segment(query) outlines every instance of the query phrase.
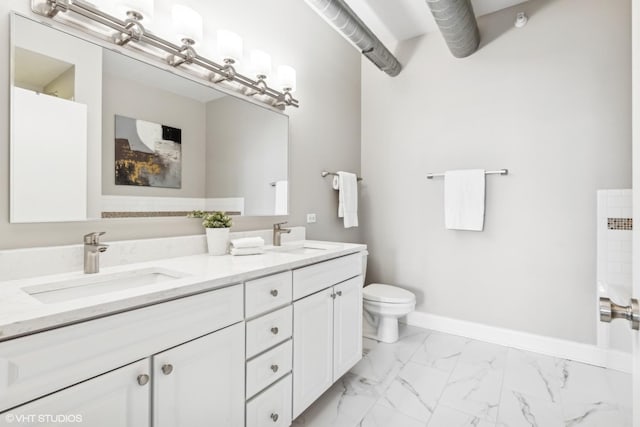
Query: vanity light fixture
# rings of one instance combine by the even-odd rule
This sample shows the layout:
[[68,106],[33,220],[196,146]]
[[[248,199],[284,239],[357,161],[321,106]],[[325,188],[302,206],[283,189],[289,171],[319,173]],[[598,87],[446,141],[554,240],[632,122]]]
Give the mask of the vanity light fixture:
[[[260,86],[260,90],[258,93],[262,94],[266,91],[267,85],[266,81],[267,77],[271,74],[271,69],[272,65],[271,60],[271,56],[267,53],[263,51],[259,50],[255,50],[251,52],[251,63],[255,77],[256,77],[258,86]],[[251,95],[255,95],[257,93],[248,93]]]
[[198,12],[186,6],[177,4],[172,7],[172,22],[174,31],[181,44],[180,51],[181,55],[169,55],[166,62],[175,67],[185,63],[191,64],[197,55],[193,46],[197,43],[202,41],[203,37],[203,18]]
[[[86,25],[86,19],[116,32],[111,39],[116,45],[125,46],[131,42],[140,44],[144,50],[157,56],[161,55],[169,64],[176,67],[186,64],[193,66],[183,69],[196,77],[202,78],[202,72],[196,72],[191,68],[196,67],[211,73],[209,80],[214,83],[233,82],[243,86],[243,93],[248,96],[259,94],[264,95],[261,101],[283,110],[287,107],[298,107],[300,102],[291,96],[295,89],[295,70],[287,66],[280,66],[286,71],[279,71],[282,90],[271,87],[265,82],[268,74],[258,73],[255,80],[236,71],[234,65],[242,59],[242,39],[237,35],[229,31],[218,31],[218,48],[224,64],[222,65],[197,53],[194,45],[202,40],[203,18],[195,11],[185,6],[177,5],[172,9],[173,28],[179,39],[180,45],[169,41],[146,29],[141,22],[149,22],[153,16],[153,0],[116,0],[115,9],[120,18],[102,10],[83,0],[31,0],[32,10],[36,13],[53,19],[70,20],[74,28],[99,36],[101,33]],[[253,67],[262,71],[267,68]],[[256,61],[263,61],[264,57]],[[266,61],[259,63],[265,65]]]
[[297,84],[296,71],[293,67],[286,65],[282,65],[278,67],[278,74],[279,86],[283,93],[283,98],[278,101],[277,105],[285,106],[289,102],[293,99],[292,93],[297,89],[296,84]]
[[212,82],[217,83],[226,80],[234,80],[237,73],[234,64],[240,62],[243,54],[243,45],[242,38],[235,33],[227,30],[217,30],[217,40],[218,52],[224,63],[224,73],[212,76]]

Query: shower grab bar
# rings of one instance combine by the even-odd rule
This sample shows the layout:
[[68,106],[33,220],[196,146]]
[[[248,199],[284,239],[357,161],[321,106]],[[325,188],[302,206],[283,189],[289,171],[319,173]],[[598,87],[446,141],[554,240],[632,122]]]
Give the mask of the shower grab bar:
[[[495,170],[485,171],[485,175],[490,175],[494,174],[503,175],[508,175],[509,172],[508,169],[502,169],[498,170]],[[443,173],[431,173],[427,174],[427,179],[432,179],[435,177],[443,177],[446,175]]]

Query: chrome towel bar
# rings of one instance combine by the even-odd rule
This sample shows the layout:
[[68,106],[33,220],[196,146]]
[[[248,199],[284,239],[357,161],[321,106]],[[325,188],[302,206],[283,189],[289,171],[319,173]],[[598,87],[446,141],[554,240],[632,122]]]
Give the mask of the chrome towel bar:
[[[508,175],[508,169],[503,169],[499,170],[493,170],[485,171],[485,175],[495,174],[502,175]],[[428,174],[427,175],[427,179],[432,179],[435,177],[444,177],[445,173],[430,173]]]
[[[325,170],[321,172],[321,176],[324,177],[329,176],[327,175],[338,176],[338,174],[334,172],[329,172]],[[357,176],[357,181],[362,181],[363,179],[364,178],[358,177]]]

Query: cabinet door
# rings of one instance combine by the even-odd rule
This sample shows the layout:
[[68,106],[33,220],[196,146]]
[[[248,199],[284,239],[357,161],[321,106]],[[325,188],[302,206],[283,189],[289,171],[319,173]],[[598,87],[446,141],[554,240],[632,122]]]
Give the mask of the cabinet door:
[[[141,427],[150,426],[150,367],[149,358],[123,367],[8,411],[0,415],[0,426],[27,425],[32,426],[83,425],[94,427]],[[139,383],[138,377],[142,375],[146,375]]]
[[334,347],[333,381],[336,381],[357,363],[362,357],[362,276],[358,276],[334,286],[334,292],[336,296],[334,303],[334,321],[333,325]]
[[175,427],[240,426],[244,425],[244,385],[245,381],[244,360],[244,323],[240,323],[194,340],[153,356],[154,394],[153,419],[155,427]]
[[333,370],[333,300],[332,296],[333,290],[329,288],[302,299],[294,303],[294,336],[293,389],[293,418],[295,418],[326,390],[331,386]]

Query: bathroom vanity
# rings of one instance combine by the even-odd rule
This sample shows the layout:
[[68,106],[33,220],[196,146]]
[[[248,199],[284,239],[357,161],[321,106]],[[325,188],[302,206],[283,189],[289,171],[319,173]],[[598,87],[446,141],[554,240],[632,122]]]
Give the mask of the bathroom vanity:
[[[286,251],[267,251],[264,255],[243,257],[195,255],[107,268],[89,280],[78,273],[7,281],[0,284],[0,425],[8,425],[20,420],[30,420],[33,425],[48,425],[53,420],[82,420],[83,425],[112,427],[121,426],[289,426],[296,417],[361,358],[362,266],[367,247],[355,244],[323,243],[321,249],[302,246]],[[109,283],[123,283],[132,280],[132,288],[119,286],[110,291]],[[150,274],[156,283],[139,282]],[[79,296],[74,289],[94,289]]]
[[[43,425],[75,423],[93,427],[289,426],[295,418],[361,358],[363,259],[367,246],[313,241],[266,251],[263,255],[242,257],[204,255],[203,235],[133,242],[110,242],[100,274],[81,273],[82,247],[34,248],[21,251],[0,251],[0,426],[15,424]],[[244,216],[286,215],[288,211],[289,118],[279,109],[206,80],[196,79],[184,70],[124,46],[113,45],[112,34],[87,34],[72,25],[32,13],[25,2],[10,13],[11,173],[10,222],[15,223],[71,222],[143,216],[185,216],[191,210],[221,210]],[[156,152],[139,145],[139,132],[119,136],[116,124],[121,119],[184,131],[185,144],[172,148],[181,182],[124,184],[113,177],[130,153]],[[97,235],[86,235],[84,249],[86,273],[95,272],[101,246]],[[68,79],[28,81],[29,69],[58,67]],[[34,128],[32,124],[33,110],[50,121]]]

